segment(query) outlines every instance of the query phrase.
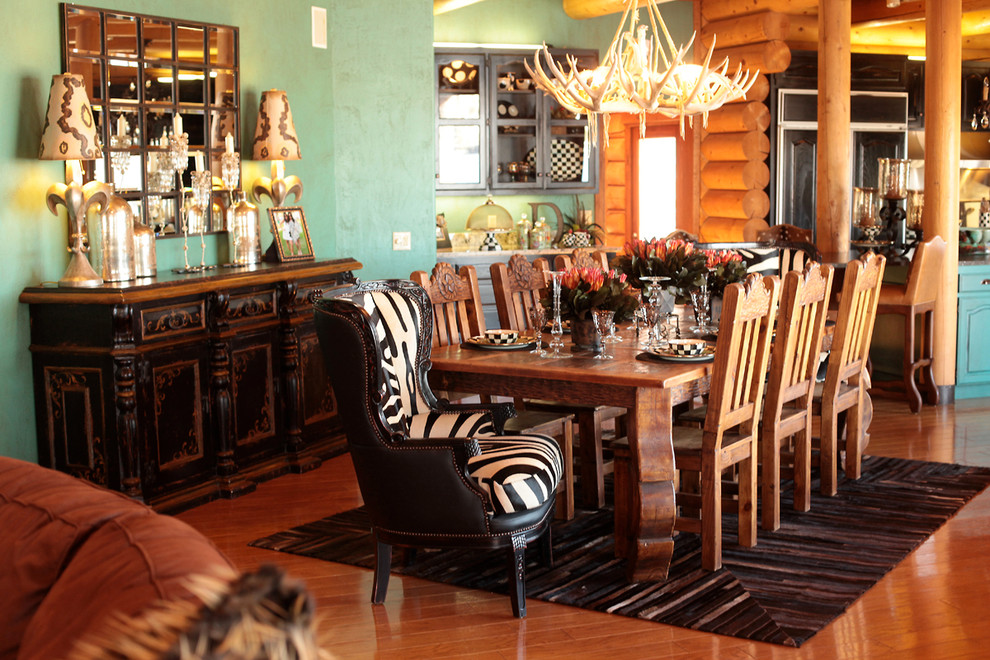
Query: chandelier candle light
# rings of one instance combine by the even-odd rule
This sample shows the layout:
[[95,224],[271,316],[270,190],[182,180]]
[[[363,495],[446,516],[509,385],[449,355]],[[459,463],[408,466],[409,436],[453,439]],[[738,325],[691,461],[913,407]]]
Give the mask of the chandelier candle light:
[[623,16],[603,62],[594,69],[578,70],[576,58],[568,56],[569,71],[565,74],[559,64],[554,61],[546,44],[535,53],[533,67],[526,61],[525,65],[536,86],[576,115],[589,114],[592,141],[597,142],[597,116],[602,115],[606,146],[608,142],[608,122],[611,113],[639,114],[641,134],[645,137],[645,115],[658,114],[679,119],[683,138],[685,117],[690,123],[700,113],[706,126],[708,113],[735,99],[744,98],[759,72],[752,75],[738,67],[731,79],[728,75],[728,57],[714,69],[710,65],[715,43],[714,37],[702,65],[684,63],[684,56],[694,42],[696,34],[679,50],[672,39],[654,0],[646,0],[646,7],[654,38],[647,38],[647,25],[639,25],[638,0],[627,0]]

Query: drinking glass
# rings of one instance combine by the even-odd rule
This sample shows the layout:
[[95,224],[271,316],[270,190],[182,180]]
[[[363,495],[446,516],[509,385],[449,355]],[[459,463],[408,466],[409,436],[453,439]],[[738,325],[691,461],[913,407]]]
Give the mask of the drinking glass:
[[563,331],[560,312],[561,279],[564,274],[564,271],[551,271],[553,296],[553,319],[551,329],[552,339],[549,344],[552,352],[545,357],[560,359],[573,357],[570,355],[566,355],[559,353],[564,344],[562,337]]
[[546,354],[542,346],[542,336],[546,321],[546,310],[541,303],[538,302],[529,309],[529,315],[532,328],[535,335],[536,346],[530,352],[542,357]]
[[690,292],[696,325],[691,328],[694,331],[701,334],[713,334],[717,332],[717,327],[711,324],[710,319],[710,293],[708,289],[707,281],[700,286]]
[[605,309],[595,308],[592,312],[594,322],[597,331],[602,340],[602,351],[594,355],[594,359],[600,359],[605,360],[614,358],[608,354],[607,349],[608,343],[606,339],[610,329],[613,328],[614,311]]

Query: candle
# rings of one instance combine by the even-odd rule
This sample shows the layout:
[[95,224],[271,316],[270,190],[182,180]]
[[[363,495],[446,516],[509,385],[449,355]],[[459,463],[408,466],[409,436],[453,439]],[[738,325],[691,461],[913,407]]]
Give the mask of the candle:
[[167,147],[169,142],[167,134],[167,129],[163,128],[162,136],[159,141],[159,147]]
[[173,118],[173,133],[176,137],[182,135],[183,131],[182,123],[182,119],[180,114],[176,113]]
[[123,114],[118,116],[117,125],[117,136],[127,136],[129,129],[128,123],[126,119]]
[[204,160],[203,155],[200,151],[194,155],[195,167],[196,171],[204,171],[205,167],[204,166]]
[[234,142],[232,134],[228,132],[225,138],[225,150],[227,154],[234,154]]

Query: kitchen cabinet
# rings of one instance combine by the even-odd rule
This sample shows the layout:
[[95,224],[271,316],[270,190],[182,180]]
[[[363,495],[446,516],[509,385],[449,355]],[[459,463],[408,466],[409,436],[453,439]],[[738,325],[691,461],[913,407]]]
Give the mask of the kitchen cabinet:
[[156,278],[89,288],[27,287],[19,299],[29,306],[39,463],[125,493],[164,511],[177,511],[217,497],[232,497],[254,490],[256,482],[290,471],[306,471],[319,465],[322,458],[343,452],[345,445],[315,332],[310,305],[323,291],[355,281],[352,271],[362,266],[351,258],[213,270],[191,275],[164,273]]
[[957,357],[955,397],[961,399],[990,396],[990,334],[987,329],[990,325],[990,260],[985,255],[982,259],[970,261],[960,258],[957,330]]
[[[469,51],[438,49],[435,56],[436,72],[436,189],[439,194],[531,194],[535,192],[592,193],[597,192],[598,158],[586,116],[575,117],[533,85],[524,63],[533,60],[534,52],[525,51],[473,49]],[[598,62],[597,51],[552,49],[553,58],[567,71],[566,57],[574,56],[579,68],[595,67]]]

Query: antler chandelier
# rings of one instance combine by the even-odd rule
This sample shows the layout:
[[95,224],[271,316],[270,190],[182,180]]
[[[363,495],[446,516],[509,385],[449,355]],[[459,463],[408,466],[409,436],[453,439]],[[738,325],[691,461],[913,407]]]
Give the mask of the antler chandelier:
[[[623,16],[603,62],[594,69],[579,70],[574,56],[567,55],[569,71],[565,74],[559,64],[554,61],[546,44],[535,53],[533,68],[526,62],[526,67],[536,86],[555,98],[564,108],[576,114],[589,114],[592,140],[597,143],[597,116],[602,115],[606,145],[610,113],[639,114],[641,134],[645,136],[645,114],[658,114],[679,119],[682,139],[686,117],[692,123],[694,115],[703,115],[703,125],[707,126],[708,113],[733,100],[744,97],[758,75],[745,72],[739,66],[731,79],[728,75],[728,57],[713,70],[710,65],[715,43],[714,37],[702,65],[684,63],[684,58],[696,35],[680,49],[675,46],[654,0],[648,0],[647,10],[654,38],[647,38],[647,25],[640,25],[636,0],[627,0]],[[661,32],[666,43],[666,50],[659,36]]]

